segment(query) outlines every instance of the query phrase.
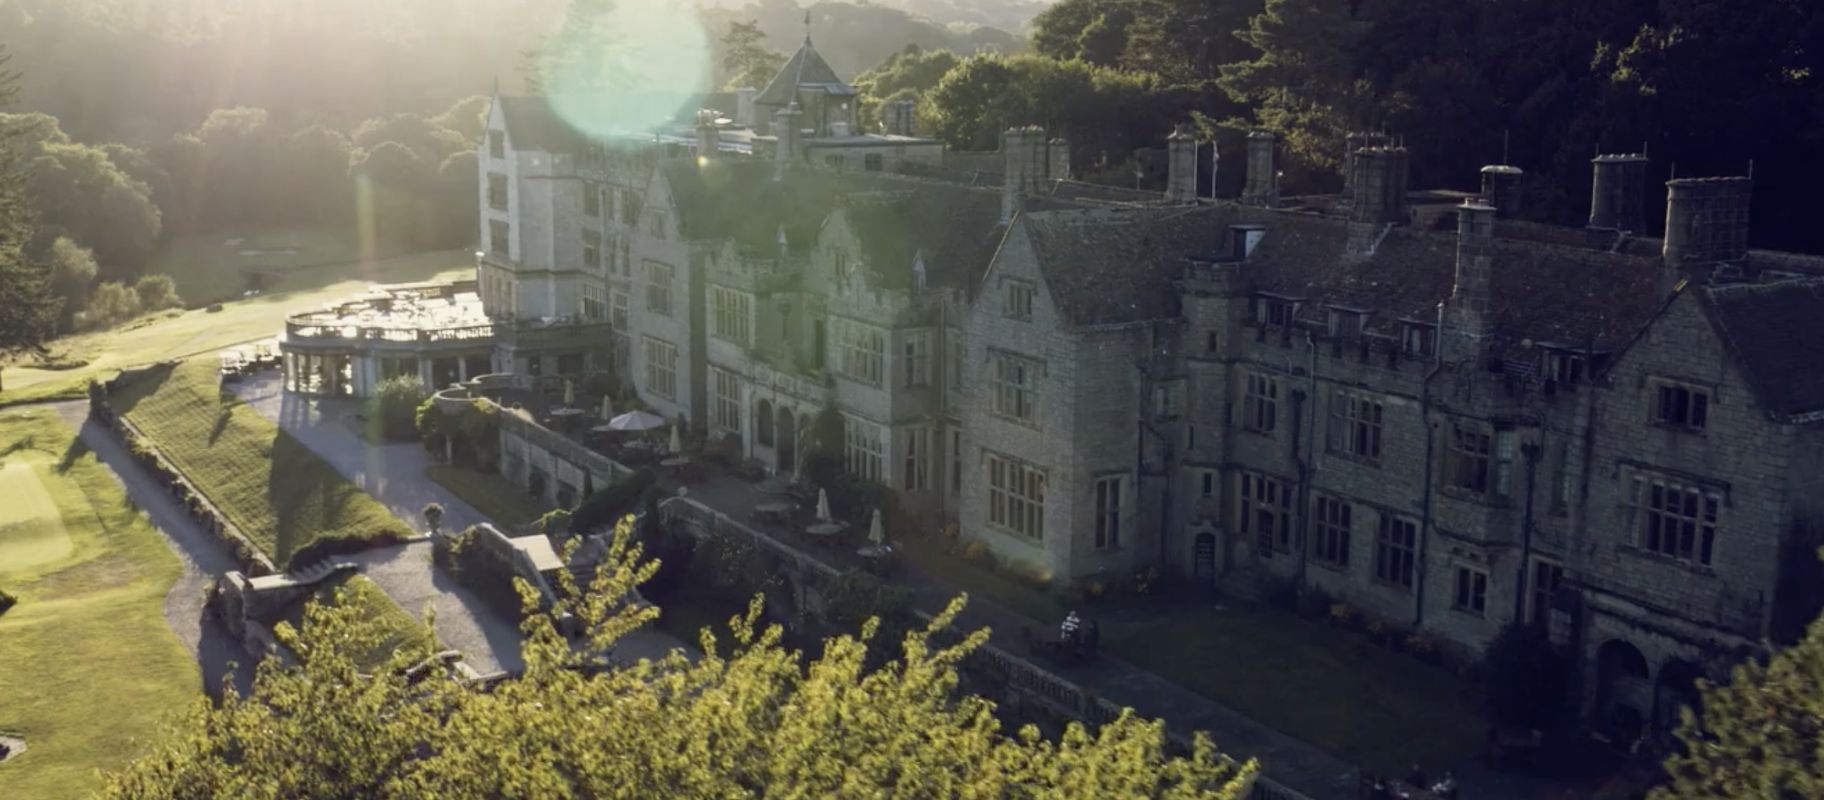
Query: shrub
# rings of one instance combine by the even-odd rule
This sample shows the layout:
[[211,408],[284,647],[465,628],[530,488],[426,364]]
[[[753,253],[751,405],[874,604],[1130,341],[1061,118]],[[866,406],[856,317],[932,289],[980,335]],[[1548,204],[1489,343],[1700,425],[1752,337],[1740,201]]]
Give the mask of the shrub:
[[395,531],[389,530],[374,534],[356,532],[321,536],[293,552],[282,568],[288,571],[303,568],[334,555],[351,554],[401,544],[407,539]]
[[86,310],[77,315],[76,323],[78,327],[92,330],[109,328],[135,316],[140,312],[139,297],[134,290],[120,282],[104,282],[95,286]]
[[1507,625],[1489,645],[1484,660],[1487,671],[1485,701],[1492,716],[1498,724],[1528,728],[1545,728],[1562,713],[1568,692],[1565,663],[1541,627],[1520,623]]
[[537,531],[549,537],[561,537],[572,532],[573,512],[563,509],[554,509],[544,514],[537,522]]
[[139,309],[143,312],[151,312],[171,308],[182,308],[183,302],[176,290],[174,282],[170,276],[162,274],[149,274],[141,277],[134,287],[139,303]]
[[447,436],[444,428],[445,416],[441,410],[437,408],[434,399],[427,397],[415,409],[413,419],[418,438],[429,451],[436,452],[443,450]]
[[1331,604],[1329,611],[1329,618],[1333,623],[1345,628],[1352,629],[1359,623],[1361,616],[1358,610],[1346,603],[1338,603]]
[[491,471],[498,455],[500,422],[498,407],[481,400],[474,400],[463,412],[455,422],[461,437],[460,442],[465,444],[475,461],[487,471]]
[[440,503],[430,502],[424,506],[421,513],[432,533],[438,533],[445,514],[445,509]]
[[1405,652],[1429,663],[1436,663],[1438,659],[1438,647],[1435,641],[1422,632],[1414,630],[1408,633],[1404,639],[1402,648]]
[[961,553],[962,557],[966,562],[988,569],[993,569],[995,564],[993,553],[982,541],[970,541],[964,545]]
[[367,423],[369,432],[390,441],[410,441],[419,437],[418,424],[418,409],[428,401],[428,392],[416,376],[402,375],[383,380],[366,400]]
[[640,469],[622,477],[609,486],[599,490],[585,498],[571,514],[569,526],[572,531],[586,534],[609,529],[623,517],[639,510],[641,501],[648,489],[654,486],[657,478],[651,469]]

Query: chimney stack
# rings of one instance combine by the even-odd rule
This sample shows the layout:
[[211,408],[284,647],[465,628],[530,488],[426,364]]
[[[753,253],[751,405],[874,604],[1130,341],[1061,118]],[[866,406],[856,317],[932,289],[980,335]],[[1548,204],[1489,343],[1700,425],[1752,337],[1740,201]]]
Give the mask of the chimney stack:
[[715,123],[715,114],[706,111],[699,113],[696,134],[696,148],[698,159],[705,159],[717,157],[719,149],[719,131]]
[[1346,148],[1343,169],[1343,198],[1347,201],[1353,200],[1353,186],[1355,174],[1355,163],[1356,153],[1363,148],[1376,148],[1389,146],[1392,142],[1390,136],[1383,132],[1354,132],[1346,135]]
[[756,108],[755,101],[759,91],[752,87],[744,87],[736,90],[736,107],[734,120],[737,126],[753,129],[757,127]]
[[1464,361],[1481,355],[1494,328],[1491,288],[1494,266],[1494,226],[1497,209],[1484,203],[1465,202],[1459,209],[1458,240],[1455,280],[1446,310],[1446,320],[1449,324],[1445,343],[1447,360]]
[[776,138],[775,155],[775,179],[783,179],[790,166],[798,157],[801,113],[795,102],[776,112],[773,126]]
[[1407,223],[1407,192],[1409,176],[1409,157],[1405,147],[1365,147],[1356,153],[1354,164],[1354,176],[1351,183],[1350,221],[1378,225]]
[[1746,258],[1752,179],[1747,177],[1713,177],[1674,179],[1667,182],[1668,198],[1662,255],[1667,266],[1678,267],[1694,263],[1735,262]]
[[1002,153],[1005,165],[1002,198],[1002,223],[1009,223],[1022,206],[1024,196],[1039,191],[1045,181],[1048,162],[1045,133],[1041,127],[1015,127],[1003,132]]
[[1246,180],[1241,200],[1245,204],[1272,207],[1278,206],[1277,168],[1275,162],[1276,136],[1268,131],[1256,130],[1249,133],[1246,140],[1247,150]]
[[1194,204],[1197,199],[1197,187],[1196,140],[1188,122],[1177,125],[1167,140],[1168,158],[1168,175],[1165,196],[1168,201],[1175,204]]
[[1520,211],[1520,185],[1525,173],[1521,168],[1509,165],[1500,165],[1488,165],[1481,168],[1481,195],[1485,203],[1494,207],[1499,218],[1507,219],[1518,218]]
[[1592,161],[1593,173],[1592,197],[1588,228],[1640,234],[1644,229],[1645,197],[1648,167],[1647,156],[1640,154],[1597,155]]

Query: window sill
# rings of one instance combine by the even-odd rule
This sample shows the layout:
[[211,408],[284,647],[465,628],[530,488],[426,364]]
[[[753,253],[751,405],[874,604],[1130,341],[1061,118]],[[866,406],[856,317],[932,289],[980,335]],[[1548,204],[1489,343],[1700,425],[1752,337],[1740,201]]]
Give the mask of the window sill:
[[1464,502],[1473,503],[1496,509],[1505,509],[1512,508],[1514,504],[1511,498],[1485,493],[1450,485],[1439,487],[1439,494]]
[[1035,420],[1029,420],[1023,419],[1013,416],[991,411],[989,415],[998,420],[1032,430],[1042,432],[1044,428]]
[[1686,424],[1665,422],[1656,420],[1649,420],[1649,426],[1662,431],[1670,433],[1690,435],[1700,437],[1706,436],[1707,427],[1694,427]]
[[1478,611],[1453,604],[1451,608],[1451,612],[1470,618],[1481,620],[1487,620],[1486,611]]
[[1350,570],[1347,563],[1338,563],[1324,560],[1313,556],[1308,563],[1313,566],[1341,575],[1346,576],[1350,575]]
[[1698,575],[1713,578],[1717,576],[1714,566],[1697,563],[1684,559],[1668,555],[1629,544],[1624,544],[1617,547],[1620,552],[1645,560],[1659,563]]
[[1270,439],[1276,439],[1276,434],[1274,430],[1265,430],[1245,425],[1241,427],[1242,432]]
[[1374,577],[1369,580],[1371,584],[1378,587],[1392,590],[1406,594],[1412,594],[1414,590],[1413,586],[1383,579],[1378,577]]
[[1326,455],[1348,462],[1377,469],[1381,468],[1381,463],[1379,457],[1373,458],[1365,457],[1342,451],[1326,449]]

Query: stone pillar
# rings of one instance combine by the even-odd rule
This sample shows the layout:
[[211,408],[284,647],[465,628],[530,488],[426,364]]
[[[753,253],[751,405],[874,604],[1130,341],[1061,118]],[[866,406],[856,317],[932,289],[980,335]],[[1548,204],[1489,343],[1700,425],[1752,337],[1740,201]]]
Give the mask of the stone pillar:
[[1269,131],[1257,130],[1248,134],[1246,142],[1246,181],[1241,199],[1244,204],[1272,207],[1278,204],[1276,153],[1276,136]]
[[1004,163],[1002,223],[1009,222],[1022,205],[1023,196],[1040,190],[1045,179],[1047,157],[1044,152],[1045,132],[1038,127],[1015,127],[1003,132],[1002,151]]
[[1070,145],[1067,139],[1060,137],[1051,139],[1048,145],[1049,157],[1049,166],[1048,171],[1049,177],[1055,180],[1068,180],[1072,178]]
[[1197,176],[1196,139],[1188,124],[1179,124],[1167,139],[1168,161],[1168,175],[1165,195],[1168,202],[1176,204],[1195,204],[1197,197]]
[[1525,173],[1521,168],[1509,165],[1488,165],[1481,168],[1481,194],[1484,202],[1495,207],[1498,217],[1506,219],[1518,218],[1521,210],[1520,185]]

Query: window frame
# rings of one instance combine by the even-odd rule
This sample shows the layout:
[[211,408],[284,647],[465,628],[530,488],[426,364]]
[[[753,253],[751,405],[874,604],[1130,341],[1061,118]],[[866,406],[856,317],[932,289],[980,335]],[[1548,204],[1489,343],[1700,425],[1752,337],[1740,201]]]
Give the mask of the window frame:
[[643,341],[643,351],[647,384],[646,389],[658,396],[674,402],[677,400],[677,361],[678,349],[676,344],[653,336],[644,336]]
[[674,317],[675,305],[674,289],[676,277],[675,268],[662,262],[647,259],[643,264],[645,275],[646,298],[645,309],[647,313],[668,317]]
[[1117,550],[1121,548],[1122,496],[1125,476],[1115,475],[1095,479],[1092,493],[1095,519],[1094,545],[1097,550]]
[[1452,610],[1478,617],[1486,617],[1490,575],[1487,569],[1457,562],[1454,566],[1452,601]]
[[511,247],[512,225],[509,221],[499,220],[489,220],[490,255],[511,259]]
[[507,212],[510,208],[510,193],[508,176],[502,173],[488,172],[487,179],[488,208],[494,211]]
[[1258,553],[1263,557],[1271,557],[1275,552],[1286,553],[1291,552],[1291,496],[1286,482],[1274,477],[1250,471],[1238,472],[1237,530],[1245,537],[1252,536]]
[[1379,465],[1384,441],[1385,404],[1365,393],[1339,388],[1333,390],[1329,407],[1327,434],[1327,450],[1333,454],[1365,463]]
[[1710,407],[1713,403],[1712,391],[1707,387],[1687,382],[1660,378],[1650,380],[1649,421],[1653,424],[1666,429],[1700,434],[1706,431]]
[[752,300],[746,292],[728,287],[712,284],[710,288],[711,320],[710,336],[744,348],[751,346],[751,336]]
[[886,329],[849,319],[838,317],[831,319],[835,323],[838,352],[837,367],[838,374],[851,381],[874,387],[884,387],[886,348],[889,335]]
[[859,478],[879,483],[885,480],[886,454],[885,427],[844,413],[843,420],[844,452],[844,468],[846,472]]
[[988,527],[1033,542],[1044,542],[1044,524],[1046,473],[1023,461],[991,452],[985,452],[984,463],[989,499]]
[[1277,431],[1277,410],[1279,394],[1279,382],[1277,376],[1260,370],[1250,370],[1244,377],[1243,429],[1270,436]]
[[1723,491],[1700,482],[1636,469],[1629,476],[1630,483],[1626,490],[1631,519],[1632,543],[1639,550],[1697,568],[1711,568],[1714,564],[1716,548],[1723,530],[1722,511],[1727,501]]
[[1318,563],[1345,570],[1349,567],[1352,535],[1353,505],[1340,498],[1320,495],[1313,500],[1311,550],[1311,558]]
[[1037,388],[1042,362],[1012,352],[989,348],[989,373],[991,386],[990,411],[998,417],[1027,425],[1037,425]]
[[928,386],[932,381],[932,336],[931,331],[905,331],[902,340],[902,358],[903,364],[902,375],[903,385],[907,387]]
[[1011,278],[1002,278],[1002,314],[1004,318],[1020,321],[1031,321],[1036,303],[1036,284],[1029,281]]
[[905,448],[903,464],[904,470],[901,479],[902,488],[906,491],[929,491],[931,484],[930,477],[932,430],[929,426],[920,425],[906,429]]
[[711,393],[710,422],[712,429],[730,432],[739,435],[742,431],[742,405],[740,387],[740,376],[731,370],[712,365],[709,368]]
[[1381,510],[1378,516],[1375,543],[1374,576],[1377,583],[1412,591],[1417,583],[1417,521]]

